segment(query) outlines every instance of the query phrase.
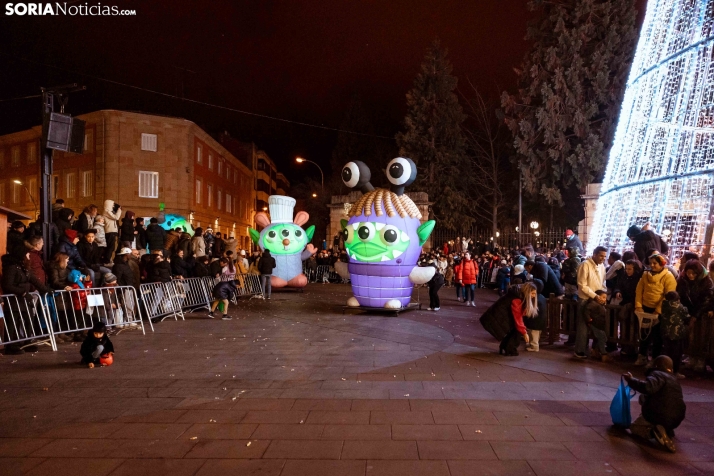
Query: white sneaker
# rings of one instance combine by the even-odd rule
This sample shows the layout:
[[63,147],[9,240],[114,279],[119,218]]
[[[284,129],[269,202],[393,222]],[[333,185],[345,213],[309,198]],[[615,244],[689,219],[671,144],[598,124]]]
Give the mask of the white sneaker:
[[439,307],[437,308],[432,309],[435,311],[439,311],[441,309]]
[[475,302],[473,301],[471,301],[471,306],[475,307]]

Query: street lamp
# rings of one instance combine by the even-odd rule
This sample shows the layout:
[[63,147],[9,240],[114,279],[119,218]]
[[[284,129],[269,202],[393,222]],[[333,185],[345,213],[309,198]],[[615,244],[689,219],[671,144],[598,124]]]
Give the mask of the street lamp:
[[297,157],[296,160],[297,163],[302,163],[304,162],[311,163],[317,167],[320,171],[321,175],[321,187],[323,191],[324,189],[324,174],[320,166],[316,163],[312,161],[305,159],[301,157]]
[[313,193],[312,196],[313,198],[317,198],[317,194],[315,193]]
[[540,224],[536,221],[534,221],[530,223],[530,227],[534,230],[538,229],[539,225]]
[[22,185],[27,192],[33,204],[34,208],[35,215],[35,221],[37,218],[38,214],[37,205],[30,191],[26,185],[21,181],[16,179],[12,181],[16,184]]

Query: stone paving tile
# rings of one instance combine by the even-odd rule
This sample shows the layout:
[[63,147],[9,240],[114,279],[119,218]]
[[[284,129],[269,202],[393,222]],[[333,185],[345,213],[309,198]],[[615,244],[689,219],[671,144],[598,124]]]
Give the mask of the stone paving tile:
[[417,445],[415,441],[370,441],[359,440],[355,441],[345,441],[342,450],[341,459],[395,460],[418,460],[418,454]]
[[573,426],[606,426],[612,424],[612,419],[609,414],[597,412],[577,413],[556,413],[556,416],[562,420],[566,425]]
[[642,476],[668,476],[672,475],[683,476],[700,476],[712,473],[696,466],[702,463],[673,462],[667,461],[636,461],[618,460],[611,463],[612,468],[623,475]]
[[434,421],[437,425],[452,424],[474,424],[495,425],[499,423],[499,422],[493,414],[492,412],[478,412],[474,411],[466,412],[452,412],[432,411]]
[[177,422],[178,419],[188,411],[186,410],[161,410],[156,412],[152,412],[147,414],[139,414],[132,411],[130,414],[121,416],[113,420],[114,422],[131,423],[172,423]]
[[653,446],[655,445],[642,447],[650,456],[659,460],[677,462],[681,461],[698,462],[710,462],[714,461],[714,447],[708,444],[703,443],[681,442],[675,437],[675,443],[677,451],[675,454],[667,453],[663,452],[659,447]]
[[412,411],[408,412],[396,411],[372,411],[370,417],[370,424],[418,424],[422,425],[429,424],[434,424],[434,420],[431,411]]
[[[609,463],[585,461],[559,461],[555,464],[549,460],[528,460],[529,464],[537,476],[594,476],[599,475],[606,476],[632,474],[630,473],[620,473]],[[671,474],[680,474],[678,473],[668,473]]]
[[410,407],[412,411],[428,411],[451,412],[462,411],[467,412],[471,410],[464,400],[458,399],[454,400],[410,400]]
[[445,461],[370,461],[367,461],[366,476],[449,476],[449,469]]
[[111,456],[121,458],[182,458],[191,450],[196,443],[195,441],[177,440],[140,440],[117,440],[114,447],[111,452]]
[[567,461],[576,459],[574,455],[562,443],[538,442],[521,442],[499,441],[494,441],[490,444],[500,460],[509,460],[538,459],[556,461]]
[[267,399],[240,399],[233,404],[231,408],[233,410],[252,411],[287,411],[291,409],[295,402],[295,400],[290,398],[284,399],[269,398]]
[[409,400],[383,400],[379,399],[373,400],[361,399],[357,399],[351,401],[351,411],[411,411],[410,402]]
[[329,411],[310,411],[306,421],[309,424],[341,424],[346,425],[369,424],[370,420],[370,411],[349,411],[345,412]]
[[541,426],[547,425],[558,426],[564,426],[564,422],[553,414],[544,414],[528,412],[493,412],[499,423],[503,425],[518,425]]
[[125,461],[115,470],[110,474],[113,476],[136,476],[141,475],[164,476],[193,476],[205,462],[205,460],[162,459],[130,459]]
[[294,423],[300,423],[306,420],[309,412],[305,411],[248,411],[243,420],[244,423],[281,423],[285,424]]
[[467,404],[472,411],[487,411],[492,412],[496,411],[509,412],[528,412],[533,410],[524,402],[490,400],[466,400]]
[[617,460],[624,460],[631,459],[634,455],[642,453],[644,450],[635,443],[621,440],[619,441],[589,441],[587,442],[573,441],[561,443],[579,460],[598,461],[604,460],[609,462]]
[[127,426],[119,423],[88,423],[78,424],[74,423],[54,428],[42,434],[43,437],[50,438],[75,438],[80,435],[84,438],[106,438]]
[[196,410],[185,410],[178,419],[173,422],[178,423],[239,423],[245,416],[247,412],[242,411],[220,410]]
[[392,429],[390,425],[325,425],[324,430],[321,436],[322,439],[338,440],[388,440],[392,439]]
[[535,441],[532,436],[525,427],[506,425],[459,425],[463,440],[492,441]]
[[249,438],[259,425],[255,424],[205,423],[197,423],[190,426],[180,437],[182,439],[198,438],[199,440],[210,439],[244,439]]
[[366,461],[350,460],[352,461],[318,460],[313,461],[305,460],[287,460],[280,476],[364,476],[366,469]]
[[392,440],[463,440],[457,425],[404,425],[394,424],[392,427]]
[[[124,425],[117,431],[111,434],[111,439],[175,439],[182,435],[191,425],[189,424],[183,424],[145,423],[129,423]],[[104,436],[109,438],[109,435]]]
[[347,412],[351,410],[354,402],[347,400],[315,399],[296,399],[290,411],[326,411]]
[[527,426],[526,428],[535,441],[548,442],[602,442],[604,438],[600,434],[589,427],[575,426],[571,427],[549,426]]
[[273,440],[262,458],[283,459],[331,459],[338,460],[343,448],[343,441],[315,440]]
[[78,458],[99,458],[105,456],[113,456],[112,451],[117,445],[115,441],[109,440],[85,439],[60,439],[46,445],[29,455],[30,457],[47,458],[61,458],[65,457]]
[[458,460],[462,459],[469,460],[496,460],[497,457],[489,443],[485,441],[417,441],[420,459],[425,460]]
[[11,476],[25,474],[35,467],[42,463],[46,459],[42,458],[0,458],[0,468],[2,468],[4,473]]
[[46,476],[50,474],[53,476],[76,476],[80,474],[90,474],[93,476],[103,476],[109,474],[124,461],[119,459],[75,458],[49,458],[26,473],[29,476]]
[[262,457],[271,442],[267,440],[199,440],[193,447],[183,458],[216,459],[226,458],[237,459],[254,459]]
[[279,476],[285,464],[284,460],[266,460],[244,459],[216,459],[212,460],[208,460],[200,469],[195,476],[237,475],[244,476]]
[[27,456],[52,442],[51,439],[12,438],[0,438],[0,458],[15,457],[22,457]]
[[265,440],[285,439],[292,440],[304,439],[313,440],[319,439],[323,433],[325,425],[301,424],[260,424],[254,432],[249,436],[254,439]]
[[474,461],[464,460],[449,460],[448,464],[450,471],[450,476],[535,476],[535,473],[526,461],[485,461],[484,464],[478,464]]

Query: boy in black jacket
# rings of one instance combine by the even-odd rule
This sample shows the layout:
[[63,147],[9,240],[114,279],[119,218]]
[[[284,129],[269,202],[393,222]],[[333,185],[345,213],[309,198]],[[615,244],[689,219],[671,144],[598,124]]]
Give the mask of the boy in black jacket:
[[105,357],[108,355],[113,355],[114,351],[113,345],[106,334],[106,325],[98,321],[87,335],[82,345],[80,351],[82,358],[81,364],[87,364],[88,368],[93,368],[97,365],[100,365],[100,357]]
[[595,298],[589,299],[584,308],[584,315],[586,323],[592,332],[594,337],[597,342],[598,349],[592,348],[592,357],[600,359],[604,362],[609,362],[612,358],[607,354],[606,347],[607,339],[605,330],[608,316],[608,311],[605,306],[607,298],[607,293],[602,290],[597,290]]
[[639,401],[642,408],[642,413],[632,425],[630,429],[632,434],[648,439],[654,438],[663,446],[673,453],[677,451],[672,440],[674,436],[674,429],[678,427],[684,419],[686,414],[686,405],[683,400],[682,388],[678,380],[673,374],[673,364],[672,359],[665,355],[661,355],[653,360],[653,367],[647,370],[645,380],[635,379],[630,372],[623,375],[629,386],[640,393]]
[[432,261],[430,265],[436,269],[435,273],[431,280],[426,284],[428,284],[430,303],[428,310],[433,311],[440,311],[440,300],[438,294],[439,289],[444,285],[444,277],[439,271],[436,263]]

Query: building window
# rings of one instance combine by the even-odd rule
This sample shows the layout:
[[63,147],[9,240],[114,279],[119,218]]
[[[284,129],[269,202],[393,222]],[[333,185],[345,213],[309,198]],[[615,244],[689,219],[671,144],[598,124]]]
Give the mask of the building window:
[[12,167],[19,167],[20,163],[20,148],[19,146],[15,146],[11,148],[11,163]]
[[208,168],[212,170],[213,170],[213,158],[212,154],[209,153],[208,158]]
[[157,150],[157,134],[151,134],[141,133],[141,150],[145,151],[149,151],[156,152]]
[[37,149],[36,144],[37,143],[33,142],[32,143],[28,143],[27,148],[27,163],[30,164],[36,164],[37,162]]
[[13,182],[12,185],[12,203],[19,204],[20,202],[20,197],[21,185]]
[[222,174],[223,168],[223,162],[222,160],[218,160],[218,175],[220,176]]
[[34,198],[39,196],[39,190],[37,186],[37,177],[31,177],[26,181],[27,185],[28,201],[32,202]]
[[[93,130],[90,129],[85,131],[84,143],[84,147],[83,148],[84,152],[90,152],[94,150],[94,145]],[[143,144],[143,134],[142,136],[142,146]]]
[[232,198],[230,194],[226,194],[225,198],[226,200],[226,212],[232,214],[233,207],[232,206]]
[[207,206],[210,208],[213,204],[213,188],[211,184],[207,185],[207,192],[208,196],[207,201]]
[[6,184],[4,183],[0,183],[0,204],[6,204]]
[[222,208],[222,190],[219,189],[217,192],[217,206],[218,210],[221,210]]
[[139,197],[144,198],[158,198],[159,190],[159,172],[141,171],[139,173]]
[[202,164],[202,148],[199,144],[197,147],[196,159],[198,164]]
[[83,171],[81,174],[81,197],[88,197],[93,195],[93,171]]
[[202,183],[200,179],[196,179],[195,188],[195,202],[196,204],[200,204],[201,202],[202,188]]
[[76,193],[77,181],[77,177],[75,172],[69,172],[71,173],[66,173],[65,178],[65,189],[64,198],[74,198]]

